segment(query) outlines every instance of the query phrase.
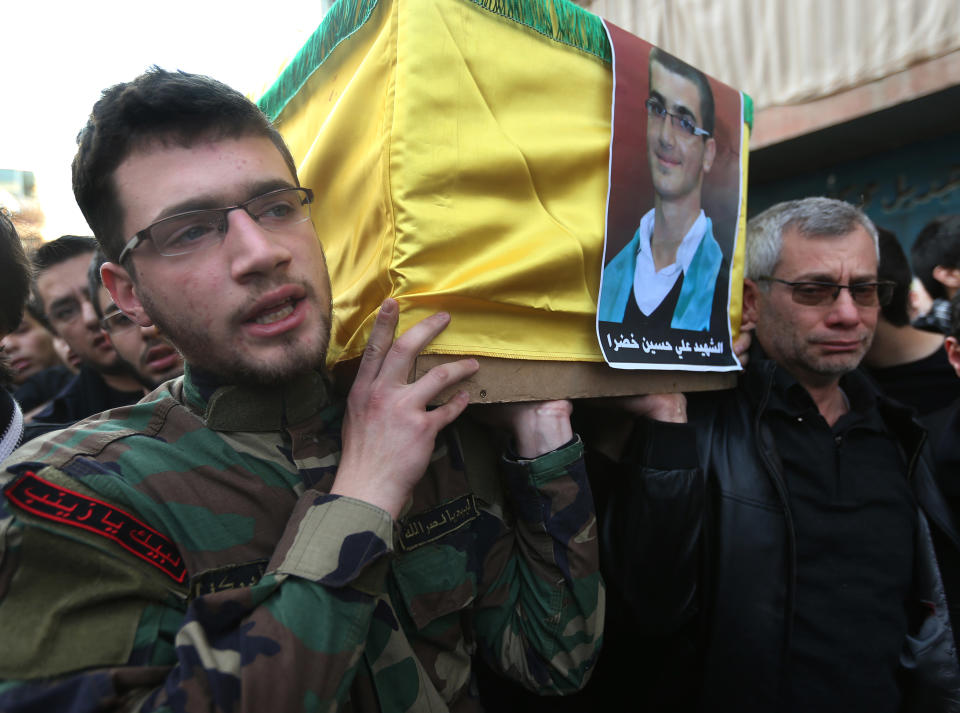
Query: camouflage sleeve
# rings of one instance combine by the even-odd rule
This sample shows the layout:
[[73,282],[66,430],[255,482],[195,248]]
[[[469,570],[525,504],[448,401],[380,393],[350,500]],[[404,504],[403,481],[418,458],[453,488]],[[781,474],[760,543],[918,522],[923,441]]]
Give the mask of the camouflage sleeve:
[[604,588],[598,569],[598,545],[594,505],[584,465],[582,445],[578,437],[564,447],[533,460],[503,459],[501,468],[515,522],[486,556],[476,626],[481,651],[493,666],[529,688],[543,694],[562,694],[577,690],[586,683],[601,645],[604,609]]
[[70,528],[49,528],[0,500],[0,626],[5,644],[0,649],[0,711],[71,710],[196,711],[330,710],[346,699],[363,650],[379,593],[384,589],[394,522],[386,512],[358,501],[308,490],[299,500],[264,575],[257,584],[196,597],[190,603],[151,579],[153,573],[103,546],[78,541]]

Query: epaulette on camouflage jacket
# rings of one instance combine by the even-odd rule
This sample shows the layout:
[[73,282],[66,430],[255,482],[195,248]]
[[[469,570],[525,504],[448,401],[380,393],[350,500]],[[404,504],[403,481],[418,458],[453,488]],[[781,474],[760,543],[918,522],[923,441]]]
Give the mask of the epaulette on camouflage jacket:
[[329,493],[339,460],[342,408],[318,373],[278,388],[225,387],[203,395],[187,373],[134,405],[115,410],[24,445],[3,464],[0,539],[0,711],[28,710],[311,711],[463,711],[480,709],[471,682],[471,656],[478,653],[504,674],[545,693],[565,693],[583,685],[599,648],[604,610],[593,506],[578,441],[529,462],[494,456],[485,431],[463,418],[440,434],[430,467],[398,521],[376,507]]

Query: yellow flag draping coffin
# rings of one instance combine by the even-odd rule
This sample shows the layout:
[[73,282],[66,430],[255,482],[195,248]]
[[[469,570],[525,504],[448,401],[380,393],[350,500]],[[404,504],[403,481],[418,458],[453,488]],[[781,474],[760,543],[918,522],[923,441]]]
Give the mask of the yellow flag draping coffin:
[[[452,313],[452,324],[425,351],[435,354],[462,354],[529,360],[603,362],[594,330],[603,251],[611,127],[612,78],[609,45],[601,19],[564,0],[338,0],[320,27],[259,102],[287,140],[299,167],[301,183],[317,193],[312,216],[326,253],[334,290],[334,320],[329,359],[331,364],[360,356],[382,299],[393,296],[400,302],[400,331],[439,309]],[[742,253],[734,263],[734,279],[742,275]]]

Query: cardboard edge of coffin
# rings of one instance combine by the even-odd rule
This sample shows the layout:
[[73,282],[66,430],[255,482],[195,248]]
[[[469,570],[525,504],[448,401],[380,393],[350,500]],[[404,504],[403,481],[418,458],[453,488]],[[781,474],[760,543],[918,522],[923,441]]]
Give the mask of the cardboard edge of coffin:
[[[703,391],[731,388],[736,384],[737,372],[702,372],[642,370],[634,371],[614,369],[604,363],[584,362],[538,361],[475,356],[481,367],[473,377],[455,387],[440,393],[433,403],[443,403],[457,390],[464,389],[470,394],[470,403],[496,403],[541,400],[591,398],[656,393]],[[410,381],[420,377],[435,366],[466,357],[462,356],[428,354],[419,356],[410,375]],[[334,372],[340,384],[351,383],[359,365],[359,358],[336,364]]]

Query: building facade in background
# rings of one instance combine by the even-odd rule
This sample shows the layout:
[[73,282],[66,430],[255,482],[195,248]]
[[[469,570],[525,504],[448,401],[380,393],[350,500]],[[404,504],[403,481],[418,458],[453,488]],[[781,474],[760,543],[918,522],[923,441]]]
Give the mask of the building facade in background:
[[817,194],[844,199],[863,207],[875,222],[895,232],[908,249],[924,224],[937,215],[960,212],[960,130],[954,117],[960,102],[960,4],[952,0],[903,1],[899,0],[798,0],[789,3],[732,0],[577,0],[578,4],[749,94],[755,102],[747,210],[751,216],[779,201]]

